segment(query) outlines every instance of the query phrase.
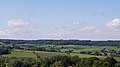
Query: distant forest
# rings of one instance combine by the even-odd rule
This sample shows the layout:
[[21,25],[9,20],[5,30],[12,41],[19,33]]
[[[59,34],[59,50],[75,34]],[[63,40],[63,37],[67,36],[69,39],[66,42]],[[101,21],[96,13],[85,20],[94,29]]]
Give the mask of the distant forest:
[[5,44],[9,44],[13,45],[20,44],[34,44],[45,45],[43,44],[48,45],[78,45],[91,46],[120,46],[120,40],[112,40],[102,41],[98,41],[84,40],[19,40],[5,39],[0,39],[0,43],[1,42]]

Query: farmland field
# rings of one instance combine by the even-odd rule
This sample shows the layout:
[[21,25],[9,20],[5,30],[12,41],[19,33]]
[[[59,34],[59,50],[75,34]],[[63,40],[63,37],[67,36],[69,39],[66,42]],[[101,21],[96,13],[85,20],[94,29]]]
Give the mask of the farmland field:
[[[80,54],[81,51],[92,51],[90,52],[98,51],[98,52],[103,49],[105,48],[109,50],[114,50],[112,49],[116,50],[120,50],[120,49],[116,48],[118,47],[112,46],[87,46],[73,45],[60,45],[56,46],[50,45],[44,45],[40,46],[36,46],[39,47],[45,47],[46,49],[50,49],[52,47],[59,49],[59,48],[63,47],[61,50],[60,48],[61,52],[54,52],[40,51],[36,51],[34,52],[41,55],[41,57],[49,57],[57,55],[67,55],[65,51],[67,51],[71,49],[72,50],[74,51],[71,53],[70,52],[70,56],[76,56],[76,55],[82,58],[96,57],[101,58],[106,58],[106,56],[98,56],[94,55]],[[33,51],[28,50],[24,50],[14,49],[11,51],[11,54],[3,55],[1,56],[6,57],[17,57],[18,58],[22,57],[37,58],[35,54],[33,54]],[[118,58],[117,58],[118,60],[120,59]]]
[[[33,54],[33,51],[23,50],[16,50],[16,49],[12,51],[11,54],[5,55],[1,55],[4,57],[15,57],[19,58],[24,57],[33,58],[37,58],[35,54]],[[42,57],[43,55],[43,59],[45,57],[49,57],[57,55],[67,55],[64,53],[50,52],[38,51],[34,51],[37,53],[41,55]]]

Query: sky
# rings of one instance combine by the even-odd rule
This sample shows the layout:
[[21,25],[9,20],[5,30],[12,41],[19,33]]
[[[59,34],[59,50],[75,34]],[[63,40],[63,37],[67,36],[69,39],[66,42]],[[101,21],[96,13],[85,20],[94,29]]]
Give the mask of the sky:
[[120,3],[119,5],[120,1],[118,0],[0,0],[0,39],[71,39],[90,40],[119,40],[120,38]]

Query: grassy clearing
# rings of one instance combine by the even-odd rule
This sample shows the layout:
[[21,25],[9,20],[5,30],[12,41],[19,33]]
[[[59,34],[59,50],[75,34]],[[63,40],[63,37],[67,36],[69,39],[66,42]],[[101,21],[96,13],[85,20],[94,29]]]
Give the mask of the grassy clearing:
[[[4,55],[1,56],[8,57],[15,57],[19,58],[23,57],[36,58],[37,58],[35,54],[33,54],[33,51],[21,50],[14,50],[10,53],[12,54]],[[45,57],[49,57],[57,55],[68,55],[66,53],[62,53],[54,52],[49,52],[39,51],[35,51],[35,53],[42,55],[40,56],[44,58]],[[92,55],[80,54],[71,53],[70,56],[76,56],[76,55],[82,58],[96,57],[101,58],[105,58],[102,56],[96,56]]]
[[114,46],[84,46],[74,45],[76,46],[68,47],[70,46],[67,47],[66,45],[67,48],[69,47],[70,48],[68,49],[62,49],[61,51],[64,52],[70,49],[74,49],[73,50],[73,52],[78,53],[82,51],[99,51],[103,49],[104,48],[108,49],[109,50],[120,50],[120,48],[118,48]]
[[[59,48],[63,47],[65,48],[61,49],[61,53],[59,52],[51,52],[39,51],[35,51],[35,53],[42,55],[40,56],[44,58],[45,57],[49,57],[57,55],[68,55],[64,52],[67,51],[70,49],[73,49],[73,52],[69,55],[72,56],[76,56],[76,55],[82,58],[96,57],[101,58],[107,58],[104,56],[98,56],[94,55],[80,54],[81,51],[93,51],[91,52],[95,51],[99,51],[104,48],[108,49],[109,50],[120,50],[120,48],[118,48],[114,46],[87,46],[73,45],[56,45],[58,46],[54,46],[54,48]],[[36,54],[33,54],[33,51],[23,50],[18,50],[16,49],[12,51],[11,54],[6,55],[2,55],[2,56],[7,57],[15,57],[19,58],[23,57],[36,58],[37,58]],[[53,45],[44,45],[40,46],[37,47],[44,47],[51,48],[49,46],[53,47]],[[118,61],[120,61],[120,58],[114,58]]]
[[3,55],[1,56],[8,57],[15,57],[19,58],[23,57],[36,58],[36,55],[31,52],[33,51],[27,51],[19,50],[15,50],[10,53],[12,54]]
[[76,55],[80,57],[81,58],[87,58],[92,57],[103,58],[107,58],[104,56],[98,56],[92,55],[82,54],[78,54],[72,53],[69,55],[73,56],[77,56]]
[[62,53],[52,52],[39,52],[39,51],[35,53],[39,54],[42,58],[49,57],[59,55],[68,55],[66,53]]
[[[21,50],[14,50],[10,53],[12,54],[2,55],[4,57],[15,57],[19,58],[23,57],[36,58],[37,58],[36,54],[33,54],[33,51]],[[49,57],[57,55],[68,55],[65,53],[51,52],[39,51],[35,51],[35,53],[40,54],[42,58]]]

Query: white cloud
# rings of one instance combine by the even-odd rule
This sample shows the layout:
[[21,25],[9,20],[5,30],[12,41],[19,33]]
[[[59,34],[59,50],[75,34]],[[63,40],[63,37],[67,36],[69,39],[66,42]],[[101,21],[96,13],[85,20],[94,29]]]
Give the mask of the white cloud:
[[64,34],[60,32],[56,32],[58,33],[54,33],[50,34],[53,36],[51,37],[59,38],[63,36]]
[[106,26],[107,28],[112,30],[115,31],[120,31],[120,19],[116,18],[106,24]]
[[80,25],[80,22],[78,20],[77,22],[73,22],[73,25]]
[[29,23],[22,19],[17,19],[15,20],[10,20],[7,22],[7,26],[9,26],[5,29],[0,31],[0,37],[3,38],[17,38],[17,39],[21,38],[25,39],[35,37],[32,35],[36,35],[38,34],[34,33],[35,31],[31,28],[29,27],[31,26],[28,26]]
[[4,31],[0,31],[0,35],[5,35],[5,32]]
[[95,26],[92,26],[84,25],[77,21],[78,22],[74,22],[71,27],[73,32],[73,30],[79,32],[85,32],[83,33],[87,32],[90,32],[97,33],[101,32],[101,30]]
[[29,23],[22,19],[18,19],[16,20],[9,20],[7,23],[8,27],[5,29],[0,31],[0,37],[3,38],[12,38],[21,39],[19,38],[24,39],[34,39],[45,38],[49,38],[53,39],[51,38],[62,39],[60,38],[67,39],[72,39],[70,38],[77,39],[119,39],[120,35],[119,36],[120,32],[120,19],[114,19],[110,22],[106,23],[106,26],[99,27],[95,26],[92,25],[92,26],[86,24],[82,24],[79,22],[74,22],[73,24],[69,25],[68,26],[63,28],[62,26],[61,29],[51,29],[45,28],[47,29],[40,28],[42,29],[38,28],[32,28],[29,24]]
[[9,20],[7,23],[9,27],[23,27],[29,24],[27,23],[29,22],[27,22],[22,19],[18,19],[14,20]]
[[101,31],[94,26],[85,26],[81,28],[80,31],[83,32],[95,32],[96,33]]
[[[64,38],[69,38],[67,39],[72,38],[76,39],[74,38],[78,39],[119,39],[120,35],[118,34],[120,34],[119,30],[120,32],[118,20],[115,20],[111,21],[111,23],[109,24],[107,23],[106,26],[97,27],[95,26],[84,25],[78,22],[72,24],[67,30],[63,30],[65,31],[64,34],[65,35],[58,36]],[[114,27],[113,29],[109,29],[113,27]],[[62,33],[58,34],[60,35]],[[113,23],[114,24],[110,24],[112,23]],[[60,31],[57,32],[59,33]],[[108,27],[107,25],[108,24]]]
[[96,29],[96,27],[92,26],[87,26],[83,27],[79,30],[82,31],[92,31]]
[[110,22],[109,22],[105,25],[108,27],[116,27],[114,28],[119,27],[120,27],[120,19],[116,18],[114,19]]

